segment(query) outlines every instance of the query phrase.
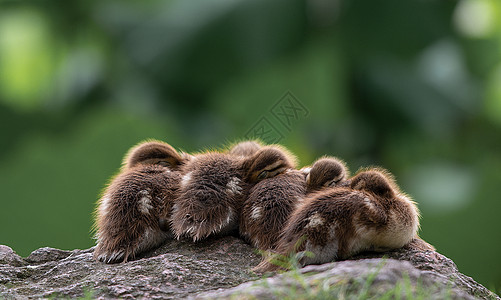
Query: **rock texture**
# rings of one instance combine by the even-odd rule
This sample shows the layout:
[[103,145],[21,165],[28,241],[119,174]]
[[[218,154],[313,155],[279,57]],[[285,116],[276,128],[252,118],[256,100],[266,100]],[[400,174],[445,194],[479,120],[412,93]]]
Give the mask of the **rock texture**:
[[231,287],[258,277],[249,272],[250,268],[259,262],[259,258],[248,245],[236,238],[224,237],[195,244],[188,241],[171,241],[143,258],[125,263],[108,265],[93,260],[92,255],[93,249],[66,251],[49,248],[42,248],[35,251],[23,260],[9,248],[3,245],[0,249],[0,298],[35,298],[56,296],[57,297],[80,297],[89,291],[95,298],[181,298],[201,291],[224,287]]
[[174,299],[185,298],[208,299],[231,298],[270,298],[295,297],[343,296],[348,299],[361,296],[400,293],[405,297],[411,293],[437,299],[448,297],[452,299],[501,299],[470,278],[460,273],[451,260],[434,251],[424,251],[414,246],[382,254],[364,254],[349,260],[309,267],[263,279],[249,270],[261,260],[254,249],[235,237],[218,237],[195,244],[189,241],[171,241],[142,258],[122,264],[108,265],[94,261],[92,257],[93,249],[66,251],[50,248],[40,248],[26,258],[22,258],[7,246],[0,246],[0,298],[16,298],[79,297],[86,295],[101,299],[114,298],[170,298]]

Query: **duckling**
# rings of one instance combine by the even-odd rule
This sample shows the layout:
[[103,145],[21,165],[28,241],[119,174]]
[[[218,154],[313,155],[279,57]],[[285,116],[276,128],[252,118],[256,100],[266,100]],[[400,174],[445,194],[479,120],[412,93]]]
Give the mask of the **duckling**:
[[94,254],[94,259],[107,263],[124,262],[158,245],[167,239],[173,237],[171,230],[165,226],[164,220],[170,217],[173,202],[181,177],[179,167],[189,160],[189,155],[177,152],[171,145],[158,141],[146,141],[132,148],[125,156],[122,169],[119,174],[114,177],[104,191],[99,201],[95,216],[95,225],[97,244]]
[[[339,187],[327,189],[311,195],[294,211],[281,234],[277,247],[276,253],[285,256],[295,252],[305,251],[313,253],[313,257],[303,256],[299,261],[300,265],[319,264],[347,258],[365,250],[378,251],[385,251],[402,247],[407,244],[416,237],[419,224],[419,212],[415,204],[410,197],[401,192],[390,173],[382,169],[371,169],[360,172],[351,179],[348,187]],[[279,268],[268,260],[264,261],[254,269],[258,271],[270,271]]]
[[214,234],[226,234],[236,230],[238,226],[238,220],[243,201],[248,191],[256,182],[276,175],[283,172],[292,165],[291,159],[276,146],[264,146],[251,156],[245,157],[224,153],[211,152],[197,155],[181,169],[184,175],[181,181],[180,192],[174,203],[172,218],[172,227],[177,238],[185,235],[197,241]]
[[323,157],[315,162],[311,168],[304,168],[300,170],[295,170],[292,165],[285,172],[274,177],[268,178],[259,182],[251,189],[247,198],[244,203],[242,210],[239,229],[240,235],[254,246],[262,250],[273,250],[276,246],[279,235],[293,211],[301,202],[306,195],[327,186],[333,186],[346,179],[348,172],[344,163],[340,159],[329,157]]
[[155,140],[148,140],[138,144],[130,149],[125,156],[123,161],[124,169],[130,169],[139,165],[159,165],[167,167],[176,167],[183,159],[187,157],[187,153],[178,153],[170,144]]
[[229,154],[247,157],[254,155],[257,151],[263,147],[263,145],[258,141],[252,140],[248,140],[250,141],[246,141],[240,142],[230,147]]
[[295,157],[288,150],[281,146],[277,145],[271,145],[263,147],[253,155],[243,160],[242,165],[246,173],[245,180],[249,183],[253,185],[264,179],[273,177],[284,172],[289,169],[295,167],[297,163]]
[[308,193],[320,190],[326,187],[333,187],[338,186],[344,182],[349,176],[349,172],[345,162],[338,158],[325,156],[315,161],[315,162],[310,169],[307,175],[306,180],[308,187]]
[[267,250],[274,249],[280,232],[283,228],[286,221],[296,206],[306,194],[306,181],[305,174],[297,170],[289,169],[284,173],[258,182],[254,187],[250,189],[249,194],[243,205],[241,212],[239,230],[240,235],[253,246],[262,250]]

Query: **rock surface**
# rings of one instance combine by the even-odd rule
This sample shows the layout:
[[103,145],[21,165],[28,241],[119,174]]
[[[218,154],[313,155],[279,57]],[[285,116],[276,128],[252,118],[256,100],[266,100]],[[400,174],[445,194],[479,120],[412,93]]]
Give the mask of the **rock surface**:
[[43,248],[36,250],[26,258],[22,258],[6,246],[0,246],[0,298],[17,298],[78,297],[90,295],[94,298],[160,298],[165,299],[194,298],[198,299],[211,298],[250,298],[313,297],[329,295],[350,298],[363,295],[381,295],[392,293],[423,295],[427,298],[441,299],[447,297],[454,299],[501,299],[469,277],[459,273],[453,262],[437,252],[421,250],[417,247],[409,247],[382,254],[364,254],[349,260],[313,266],[263,279],[249,270],[261,260],[254,249],[236,237],[218,237],[195,244],[189,241],[171,241],[142,258],[127,263],[108,265],[94,261],[92,257],[93,249],[67,251],[50,248]]

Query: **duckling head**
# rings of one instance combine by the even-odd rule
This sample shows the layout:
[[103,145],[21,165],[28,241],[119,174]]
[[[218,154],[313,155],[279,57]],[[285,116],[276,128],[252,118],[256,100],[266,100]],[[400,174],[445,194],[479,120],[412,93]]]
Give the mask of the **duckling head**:
[[188,159],[188,156],[179,154],[171,145],[160,141],[153,140],[149,141],[143,142],[131,148],[125,157],[123,163],[125,170],[140,165],[148,165],[155,164],[175,168],[184,160]]
[[352,189],[366,191],[382,197],[390,198],[396,196],[394,195],[400,191],[396,185],[392,175],[388,171],[381,169],[369,169],[360,172],[355,175],[350,181],[350,186]]
[[243,167],[247,170],[247,174],[246,178],[249,183],[256,183],[264,179],[273,177],[288,170],[296,167],[296,157],[283,147],[274,145],[275,146],[265,146],[256,152],[253,156],[248,158]]
[[348,176],[348,170],[344,162],[338,158],[330,157],[324,157],[319,159],[314,163],[309,172],[306,178],[308,189],[313,191],[318,190],[325,187],[332,187],[339,186],[341,182],[345,181]]

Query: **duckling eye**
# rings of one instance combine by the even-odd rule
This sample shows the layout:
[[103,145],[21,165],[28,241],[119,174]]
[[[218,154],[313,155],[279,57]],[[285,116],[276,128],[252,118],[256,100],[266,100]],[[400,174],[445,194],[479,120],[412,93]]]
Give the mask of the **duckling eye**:
[[171,164],[169,162],[165,161],[158,161],[156,164],[166,167],[171,167]]
[[330,181],[324,183],[324,186],[329,187],[334,187],[339,183],[340,183],[343,178],[342,176],[339,176]]
[[268,173],[268,171],[264,170],[266,171],[262,171],[258,176],[257,179],[260,180],[265,179],[267,177]]

